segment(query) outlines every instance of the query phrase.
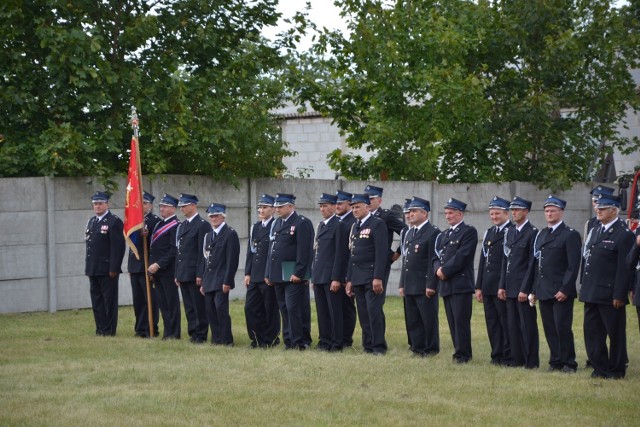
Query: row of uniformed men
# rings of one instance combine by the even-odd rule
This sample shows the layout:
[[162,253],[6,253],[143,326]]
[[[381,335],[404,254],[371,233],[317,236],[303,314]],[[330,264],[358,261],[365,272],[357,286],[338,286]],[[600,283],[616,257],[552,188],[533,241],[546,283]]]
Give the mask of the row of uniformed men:
[[[268,347],[278,343],[281,323],[285,347],[305,349],[311,344],[308,278],[313,282],[318,319],[320,349],[334,352],[351,345],[355,321],[354,295],[357,303],[365,351],[376,354],[386,353],[383,304],[391,263],[402,255],[400,291],[404,297],[407,331],[412,352],[423,356],[439,353],[438,320],[438,295],[442,295],[455,349],[453,360],[467,363],[472,357],[470,333],[471,301],[475,286],[476,299],[483,302],[492,351],[492,363],[533,368],[538,366],[538,336],[534,300],[539,299],[544,329],[551,351],[550,368],[573,372],[577,368],[571,330],[575,285],[580,263],[580,235],[562,223],[565,202],[551,195],[545,202],[545,215],[550,229],[538,231],[526,219],[532,203],[517,197],[510,203],[496,196],[488,206],[495,226],[484,235],[478,276],[474,287],[473,270],[477,231],[462,221],[466,204],[451,198],[445,207],[445,217],[451,228],[442,233],[428,221],[430,202],[417,197],[407,201],[405,213],[409,228],[389,211],[381,208],[382,188],[368,185],[364,194],[353,195],[339,190],[336,195],[323,194],[318,202],[323,219],[315,234],[309,220],[296,214],[293,194],[263,195],[258,204],[259,221],[251,228],[245,267],[247,292],[245,313],[252,346]],[[231,321],[228,312],[228,296],[238,264],[239,246],[236,232],[225,224],[225,205],[213,204],[207,209],[211,225],[197,215],[197,197],[183,194],[179,200],[165,194],[160,204],[161,220],[150,213],[153,197],[145,194],[146,226],[152,231],[149,272],[153,277],[165,326],[164,337],[180,337],[180,310],[176,283],[182,291],[191,341],[204,342],[210,325],[214,344],[232,344]],[[608,234],[589,235],[585,242],[582,298],[589,309],[588,322],[600,322],[602,327],[585,339],[595,376],[624,377],[624,369],[599,360],[610,326],[611,313],[603,313],[602,294],[592,302],[591,282],[610,289],[611,277],[600,275],[601,264],[590,259],[603,247],[607,252],[620,241],[612,232],[625,225],[616,219],[620,201],[605,186],[592,191],[599,200],[598,219],[608,213],[614,220],[606,223]],[[136,310],[136,334],[147,337],[144,293],[134,291],[134,300],[143,301]],[[93,198],[98,222],[105,222],[107,196],[99,191]],[[144,271],[136,271],[129,258],[133,285],[143,289]],[[95,305],[97,333],[116,333],[114,320],[101,327]],[[395,252],[390,249],[394,231],[401,235],[401,247]],[[87,261],[90,253],[92,218],[87,229]],[[179,224],[174,214],[178,205],[187,219]],[[624,314],[624,306],[616,302],[615,314]],[[90,274],[94,302],[96,274]],[[115,308],[108,317],[117,319],[117,293]],[[626,258],[631,246],[619,248]],[[515,225],[507,220],[510,209]],[[630,273],[624,281],[629,289]],[[626,349],[620,348],[626,362]]]

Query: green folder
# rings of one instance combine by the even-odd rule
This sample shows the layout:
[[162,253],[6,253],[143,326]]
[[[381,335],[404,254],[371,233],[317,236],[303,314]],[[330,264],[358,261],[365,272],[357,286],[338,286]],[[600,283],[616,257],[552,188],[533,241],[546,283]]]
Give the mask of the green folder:
[[[289,281],[290,277],[294,274],[296,265],[296,261],[283,261],[282,264],[282,280],[285,281]],[[302,279],[305,280],[309,280],[310,278],[310,273],[308,267],[305,275]]]

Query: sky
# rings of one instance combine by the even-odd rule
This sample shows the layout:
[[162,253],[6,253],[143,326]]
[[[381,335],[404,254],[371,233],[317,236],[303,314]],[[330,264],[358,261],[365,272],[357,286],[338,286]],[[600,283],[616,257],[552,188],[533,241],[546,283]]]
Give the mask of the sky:
[[[289,18],[295,14],[295,12],[304,10],[307,1],[311,4],[311,9],[308,13],[309,19],[315,23],[319,28],[326,27],[330,29],[345,29],[346,25],[339,15],[339,9],[334,5],[332,0],[280,0],[277,10],[282,14],[281,25],[277,27],[267,29],[263,33],[264,36],[273,40],[277,33],[283,31],[286,27],[282,19]],[[307,50],[311,45],[311,36],[302,40],[298,49],[301,51]]]

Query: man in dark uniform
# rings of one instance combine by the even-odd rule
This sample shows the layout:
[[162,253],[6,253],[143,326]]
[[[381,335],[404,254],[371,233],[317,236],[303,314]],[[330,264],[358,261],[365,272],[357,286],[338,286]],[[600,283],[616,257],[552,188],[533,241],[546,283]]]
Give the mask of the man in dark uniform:
[[440,234],[436,243],[436,256],[433,260],[433,268],[439,281],[439,292],[443,299],[451,336],[455,350],[452,358],[455,363],[468,363],[472,358],[471,331],[470,324],[472,312],[472,302],[474,291],[474,263],[475,251],[478,241],[478,236],[475,228],[462,222],[467,204],[451,197],[445,207],[445,217],[450,228]]
[[532,206],[531,202],[516,195],[509,206],[515,225],[508,230],[504,239],[504,257],[498,295],[500,299],[506,302],[508,336],[510,345],[511,365],[515,367],[523,366],[530,369],[539,368],[539,335],[537,323],[537,313],[535,305],[529,303],[528,298],[532,291],[534,272],[533,244],[538,231],[528,220],[528,215]]
[[[404,244],[409,230],[406,226],[400,233],[400,243],[396,251],[396,255],[402,256],[404,249]],[[407,333],[407,339],[410,350],[412,347],[411,340],[411,336],[408,324],[406,320],[407,318],[407,302],[406,298],[403,298],[403,311],[405,318],[405,326]],[[412,199],[405,198],[405,202],[402,207],[403,211],[403,219],[405,224],[409,224],[409,212],[410,214],[409,206]],[[405,268],[401,267],[400,272],[400,279],[399,290],[401,297],[403,292],[402,288],[404,269]]]
[[206,314],[205,300],[199,288],[202,284],[202,278],[204,271],[205,260],[202,254],[203,243],[205,235],[211,231],[211,225],[198,214],[197,207],[198,199],[196,195],[180,194],[178,206],[186,219],[179,224],[176,234],[176,243],[177,249],[175,271],[175,282],[180,287],[188,325],[188,333],[192,343],[200,344],[206,342],[208,330],[208,322]]
[[[135,255],[133,251],[129,250],[128,263],[128,268],[132,291],[132,297],[135,319],[134,330],[135,336],[145,338],[150,337],[147,294],[147,274],[145,270],[144,250],[143,245],[144,241],[142,233],[147,235],[146,241],[147,245],[147,255],[150,242],[149,233],[153,231],[156,225],[162,220],[152,212],[155,196],[143,190],[144,229],[136,232],[135,240],[133,239],[139,255],[139,260]],[[156,292],[155,288],[151,288],[152,310],[154,329],[153,337],[158,335],[158,307],[156,299]]]
[[388,251],[387,264],[383,281],[386,290],[390,274],[391,264],[399,258],[400,254],[396,253],[392,248],[393,242],[393,234],[396,233],[399,237],[403,229],[407,228],[406,224],[401,219],[388,209],[381,208],[382,200],[383,188],[371,185],[367,185],[364,192],[369,195],[370,201],[369,209],[372,215],[381,219],[384,221],[387,228],[387,233]]
[[352,198],[352,209],[357,222],[352,225],[350,233],[350,254],[346,290],[349,295],[355,295],[359,320],[362,331],[362,343],[365,352],[377,355],[384,355],[387,350],[387,344],[385,338],[385,320],[383,308],[385,300],[384,274],[388,261],[388,252],[387,231],[385,222],[371,214],[368,208],[370,203],[369,194],[354,194]]
[[181,339],[181,312],[178,288],[174,280],[175,272],[176,242],[176,234],[179,223],[175,214],[178,202],[177,198],[165,193],[159,204],[160,215],[162,219],[152,231],[150,242],[149,265],[148,271],[152,278],[155,286],[158,305],[163,318],[163,339]]
[[[597,217],[600,225],[591,230],[585,244],[583,253],[585,261],[582,284],[580,291],[580,301],[584,302],[584,335],[586,351],[593,371],[591,376],[595,378],[624,378],[626,371],[627,356],[626,339],[626,305],[628,301],[628,293],[632,277],[632,270],[628,268],[626,259],[634,243],[633,233],[629,230],[625,223],[618,218],[620,206],[620,197],[602,193],[596,205]],[[610,345],[607,350],[607,337]]]
[[[318,349],[333,352],[343,350],[343,324],[342,305],[344,290],[342,284],[345,274],[337,259],[342,260],[348,258],[348,236],[344,233],[340,233],[341,222],[335,214],[337,198],[335,195],[323,193],[318,200],[319,208],[323,219],[318,225],[315,237],[314,252],[311,280],[313,284],[319,333]],[[344,245],[340,239],[345,239]]]
[[[305,350],[309,348],[311,343],[310,326],[305,325],[310,318],[309,285],[308,280],[312,261],[314,232],[311,221],[295,212],[295,195],[281,193],[276,196],[274,203],[277,217],[271,235],[271,245],[265,274],[268,285],[275,286],[276,296],[283,321],[283,327],[286,348]],[[290,339],[290,343],[286,342],[287,334]]]
[[563,217],[566,202],[550,194],[544,204],[544,211],[548,226],[538,232],[534,247],[534,254],[537,259],[537,267],[533,293],[533,301],[540,300],[540,312],[546,339],[550,350],[549,370],[570,373],[576,372],[577,366],[572,328],[574,301],[577,295],[576,282],[579,273],[581,253],[581,238],[578,232],[564,224]]
[[110,212],[108,204],[110,195],[102,191],[96,191],[92,197],[92,203],[95,216],[88,221],[85,238],[86,242],[85,273],[90,279],[90,293],[96,328],[96,335],[107,336],[116,336],[118,313],[118,284],[122,261],[125,253],[125,241],[123,231],[124,225],[121,219]]
[[503,248],[505,235],[511,226],[508,211],[510,202],[496,195],[489,203],[489,215],[493,225],[485,232],[482,242],[475,295],[478,302],[483,303],[487,332],[491,348],[491,364],[511,366],[510,345],[507,330],[507,314],[505,301],[497,298],[503,261],[505,257]]
[[435,256],[435,243],[440,230],[429,222],[430,201],[413,196],[408,206],[408,221],[411,227],[405,232],[401,247],[402,255],[402,269],[400,285],[400,294],[404,300],[406,327],[408,334],[411,351],[417,356],[428,356],[438,354],[440,349],[439,335],[437,281],[432,266],[432,261]]
[[[348,266],[349,248],[349,235],[352,225],[357,221],[354,216],[351,209],[351,202],[352,194],[337,189],[336,194],[337,199],[336,204],[336,213],[341,223],[341,225],[338,231],[342,235],[340,240],[344,246],[343,250],[346,250],[346,258],[336,257],[335,263],[341,271],[343,275],[342,284],[346,287],[346,275]],[[355,303],[354,297],[348,295],[344,290],[340,293],[342,297],[343,333],[343,347],[352,347],[353,343],[353,335],[355,328],[357,319]]]
[[226,204],[212,203],[207,210],[212,229],[205,237],[203,248],[203,255],[206,261],[203,279],[203,284],[200,289],[205,298],[206,310],[212,337],[212,344],[233,346],[232,324],[229,312],[229,293],[235,286],[235,275],[238,269],[240,249],[239,239],[236,230],[226,224]]
[[637,314],[639,327],[640,327],[640,228],[637,228],[635,232],[635,241],[627,257],[627,264],[631,271],[635,272],[631,292],[631,297],[633,305],[635,305]]
[[274,209],[274,197],[263,193],[258,202],[258,214],[259,220],[252,226],[248,243],[245,266],[245,277],[244,282],[247,289],[245,304],[245,313],[247,328],[252,348],[259,348],[269,347],[279,344],[280,324],[281,320],[274,288],[265,282],[265,270],[268,258],[270,233],[275,221],[273,217]]

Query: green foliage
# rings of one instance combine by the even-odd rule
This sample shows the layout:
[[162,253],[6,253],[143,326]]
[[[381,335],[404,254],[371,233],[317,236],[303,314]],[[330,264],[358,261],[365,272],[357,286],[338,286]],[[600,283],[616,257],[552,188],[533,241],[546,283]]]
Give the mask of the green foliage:
[[335,150],[328,161],[345,178],[368,179],[385,175],[394,180],[437,180],[441,182],[477,182],[527,180],[555,189],[565,188],[572,182],[590,179],[595,172],[594,166],[612,149],[631,150],[639,148],[640,142],[623,139],[615,132],[628,106],[640,108],[640,101],[628,69],[638,66],[640,41],[637,4],[614,9],[608,0],[541,1],[519,0],[487,1],[337,0],[348,23],[348,35],[324,30],[310,52],[304,53],[289,68],[289,85],[300,103],[308,102],[314,109],[332,118],[347,137],[348,147],[375,152],[369,160]]
[[281,104],[284,91],[278,77],[285,61],[278,47],[286,47],[297,30],[292,27],[289,37],[272,46],[260,35],[263,27],[275,25],[279,16],[274,9],[278,0],[242,1],[160,0],[153,2],[142,0],[109,1],[7,0],[0,5],[0,133],[4,138],[0,144],[0,176],[38,176],[45,175],[106,177],[126,171],[131,133],[129,122],[131,106],[136,106],[140,119],[140,142],[143,173],[200,174],[233,181],[238,177],[266,177],[279,175],[283,169],[282,159],[289,151],[281,144],[279,127],[267,111]]

